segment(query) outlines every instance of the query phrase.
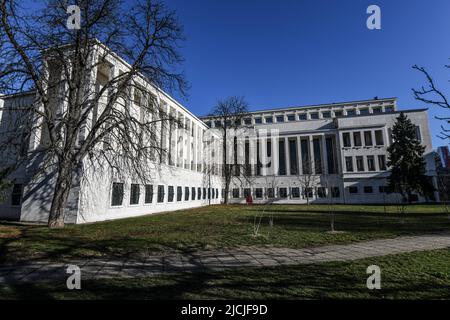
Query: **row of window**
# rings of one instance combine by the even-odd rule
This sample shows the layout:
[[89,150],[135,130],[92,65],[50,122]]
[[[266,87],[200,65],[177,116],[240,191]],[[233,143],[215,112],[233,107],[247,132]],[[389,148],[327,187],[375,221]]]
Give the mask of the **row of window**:
[[326,187],[309,188],[291,187],[280,187],[278,188],[254,188],[252,193],[252,188],[232,188],[232,198],[236,199],[243,198],[247,198],[248,196],[252,196],[256,199],[268,198],[268,199],[277,197],[280,198],[293,198],[291,199],[300,198],[312,198],[315,196],[318,198],[325,198],[328,196],[335,198],[340,198],[340,191],[339,187],[331,187],[327,189]]
[[[311,120],[322,119],[329,119],[333,117],[351,116],[360,115],[369,115],[370,113],[369,108],[364,108],[360,109],[352,109],[331,111],[313,112],[306,113],[269,116],[259,116],[252,118],[245,118],[243,121],[245,125],[260,124],[269,124],[274,123],[274,119],[278,123],[297,121]],[[382,107],[373,107],[372,110],[372,114],[378,114],[383,112]],[[386,106],[384,112],[387,113],[395,111],[393,106]],[[214,127],[221,127],[223,122],[217,119],[214,123]],[[211,128],[213,122],[209,121],[205,123]],[[242,124],[239,119],[234,124],[238,125]],[[227,123],[227,127],[231,125],[231,121]]]
[[[218,199],[219,195],[219,192],[217,188],[195,187],[184,187],[184,192],[182,186],[171,186],[157,185],[156,196],[156,203],[174,202],[176,197],[176,201],[186,201],[195,200]],[[115,182],[112,187],[111,206],[122,206],[124,199],[124,183]],[[129,204],[132,205],[136,205],[140,204],[141,194],[141,185],[137,184],[131,184]],[[144,193],[144,204],[152,204],[154,200],[154,185],[143,185]],[[167,200],[166,197],[166,192],[167,194]]]
[[[357,157],[350,156],[346,156],[345,158],[346,172],[354,172],[354,157],[356,160],[356,171],[361,172],[366,171],[365,163],[367,164],[367,171],[376,171],[375,156],[371,155],[366,157],[366,163],[363,156],[355,156]],[[378,171],[383,171],[387,170],[386,161],[386,155],[377,155],[378,165]]]
[[372,130],[368,130],[362,132],[356,131],[351,134],[350,132],[342,132],[343,147],[352,147],[352,139],[353,141],[353,147],[361,147],[364,139],[364,146],[368,147],[374,145],[374,139],[376,146],[383,146],[384,142],[383,131],[381,130],[375,130],[374,132],[375,140],[373,137]]

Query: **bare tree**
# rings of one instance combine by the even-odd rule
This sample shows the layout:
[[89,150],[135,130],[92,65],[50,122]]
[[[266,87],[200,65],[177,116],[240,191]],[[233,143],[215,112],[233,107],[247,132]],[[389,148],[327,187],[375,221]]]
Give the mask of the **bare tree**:
[[[449,101],[443,91],[438,88],[434,81],[432,77],[424,67],[420,67],[414,64],[413,69],[417,70],[422,73],[425,77],[427,81],[427,86],[423,86],[419,89],[412,89],[414,97],[418,100],[423,102],[429,104],[445,109],[449,112],[450,110],[450,105]],[[447,128],[443,125],[441,125],[441,133],[439,137],[442,139],[450,139],[450,128]],[[450,123],[450,116],[445,116],[443,117],[436,117],[436,119],[441,120],[447,123]],[[445,65],[445,68],[450,69],[450,65]]]
[[265,217],[268,217],[269,223],[269,227],[273,228],[274,219],[272,210],[270,210],[274,202],[275,202],[281,198],[277,197],[276,191],[278,183],[275,175],[265,175],[264,177],[266,189],[264,195],[265,200],[261,211],[256,211],[253,222],[252,236],[256,237],[260,235],[260,229],[262,222]]
[[[314,163],[311,159],[307,159],[309,160],[303,162],[303,173],[298,172],[297,179],[299,183],[303,190],[303,194],[307,201],[307,205],[309,205],[312,191],[318,185],[320,181],[320,176],[314,172],[314,169],[322,164],[316,162]],[[315,165],[314,167],[312,166],[313,162]]]
[[[245,170],[242,170],[243,166],[237,158],[237,141],[239,138],[236,133],[240,128],[241,130],[246,127],[245,119],[248,115],[249,106],[243,97],[238,97],[234,96],[218,102],[210,114],[212,120],[219,124],[214,127],[219,132],[221,144],[222,172],[224,183],[225,194],[224,195],[224,203],[228,205],[230,187],[233,176],[240,177],[241,173],[245,176]],[[234,154],[235,156],[234,162],[229,156]],[[229,149],[234,148],[234,150]]]
[[[40,146],[29,153],[28,158],[36,157],[38,153],[44,156],[40,166],[42,171],[55,173],[54,191],[48,222],[49,227],[62,227],[64,223],[64,211],[74,176],[88,160],[94,166],[103,165],[114,172],[127,171],[143,179],[149,175],[148,163],[155,160],[157,153],[162,157],[167,153],[160,140],[162,130],[176,120],[157,101],[163,89],[184,93],[186,88],[184,77],[176,70],[182,59],[178,51],[179,42],[183,39],[183,34],[174,12],[170,11],[158,0],[136,0],[125,4],[118,0],[84,0],[76,1],[81,13],[81,28],[70,31],[67,26],[66,0],[49,0],[42,10],[31,12],[18,6],[17,0],[0,0],[0,94],[20,93],[30,89],[36,92],[37,102],[29,109],[32,126],[28,131],[29,139],[39,131]],[[120,61],[126,68],[117,73],[110,61]]]

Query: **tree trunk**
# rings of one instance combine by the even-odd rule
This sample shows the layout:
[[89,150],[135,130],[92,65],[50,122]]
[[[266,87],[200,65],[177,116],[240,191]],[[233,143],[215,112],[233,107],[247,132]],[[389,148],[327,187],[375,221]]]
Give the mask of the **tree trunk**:
[[55,189],[50,211],[48,222],[48,227],[53,228],[64,228],[64,211],[66,207],[70,189],[72,182],[72,172],[70,164],[63,164],[58,173],[57,179],[55,185]]

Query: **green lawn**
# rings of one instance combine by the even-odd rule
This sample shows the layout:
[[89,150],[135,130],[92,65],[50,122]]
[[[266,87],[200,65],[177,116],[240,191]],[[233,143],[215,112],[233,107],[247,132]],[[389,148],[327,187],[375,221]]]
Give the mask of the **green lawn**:
[[385,208],[381,206],[335,205],[335,229],[344,232],[336,234],[326,233],[330,228],[329,205],[272,205],[267,214],[273,215],[273,227],[269,227],[268,216],[264,218],[258,238],[252,235],[254,217],[263,209],[259,206],[213,206],[156,215],[83,225],[71,225],[61,230],[51,230],[43,226],[32,226],[4,222],[0,224],[0,262],[39,259],[51,259],[58,260],[64,257],[75,257],[134,254],[153,252],[183,251],[222,247],[264,245],[299,248],[297,247],[316,246],[334,243],[343,243],[410,234],[421,234],[450,231],[450,220],[440,206],[426,205],[409,205],[405,214],[399,214],[395,205]]
[[[9,287],[0,287],[0,299],[32,298],[37,299],[331,299],[380,299],[450,299],[450,249],[411,253],[359,260],[350,262],[337,262],[321,264],[286,267],[238,269],[208,274],[173,274],[148,278],[83,281],[81,290],[68,291],[65,287],[65,283],[24,285]],[[370,290],[366,288],[367,266],[377,264],[381,269],[381,290]]]

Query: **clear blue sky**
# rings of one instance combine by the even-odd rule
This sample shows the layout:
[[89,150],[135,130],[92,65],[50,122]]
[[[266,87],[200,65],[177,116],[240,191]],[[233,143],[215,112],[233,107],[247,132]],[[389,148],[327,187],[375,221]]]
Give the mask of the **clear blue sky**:
[[[292,0],[165,0],[168,6],[177,11],[180,21],[184,26],[187,39],[182,50],[186,60],[184,70],[191,87],[188,98],[179,100],[197,115],[207,114],[218,99],[233,95],[244,95],[253,110],[268,108],[368,99],[375,97],[398,97],[399,109],[420,108],[426,106],[412,98],[411,88],[425,84],[425,80],[410,67],[414,64],[426,66],[449,95],[450,70],[446,71],[443,66],[449,63],[450,51],[450,0],[431,0],[427,1],[409,0],[382,1],[378,0],[312,0],[308,1]],[[371,4],[379,4],[382,14],[382,29],[370,31],[366,27],[366,9]],[[440,122],[433,119],[434,115],[443,115],[445,110],[431,108],[429,114],[434,148],[447,143],[437,138]]]

